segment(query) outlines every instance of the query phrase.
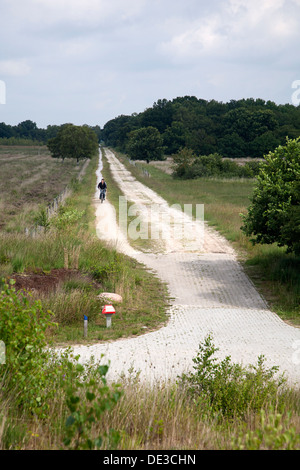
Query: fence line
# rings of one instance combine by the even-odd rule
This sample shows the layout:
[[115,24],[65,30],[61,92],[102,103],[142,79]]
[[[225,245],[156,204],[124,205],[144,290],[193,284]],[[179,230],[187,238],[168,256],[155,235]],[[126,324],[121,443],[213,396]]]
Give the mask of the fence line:
[[149,172],[144,168],[142,167],[134,161],[130,159],[128,160],[130,164],[134,166],[140,170],[142,170],[142,172],[145,176],[149,177],[151,176]]

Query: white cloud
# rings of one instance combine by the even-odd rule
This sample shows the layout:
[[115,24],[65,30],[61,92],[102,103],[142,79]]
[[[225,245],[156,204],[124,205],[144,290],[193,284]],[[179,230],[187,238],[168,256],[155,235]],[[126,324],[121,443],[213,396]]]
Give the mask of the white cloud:
[[266,16],[277,10],[282,8],[284,5],[286,0],[229,0],[225,7],[228,12],[234,15],[242,14],[242,16],[246,16],[248,20],[251,24],[255,24],[262,20],[266,19]]
[[36,27],[60,23],[71,24],[85,27],[97,24],[102,24],[107,21],[124,21],[137,16],[144,6],[144,0],[132,0],[128,1],[120,0],[28,0],[15,0],[12,2],[8,0],[3,0],[8,6],[10,12],[14,17],[16,21],[21,20],[22,22],[26,21],[27,25],[36,26]]
[[5,77],[8,76],[24,76],[29,74],[31,70],[31,68],[26,61],[27,60],[3,60],[1,61],[0,62],[0,75]]
[[299,78],[298,46],[300,38],[298,25],[300,17],[300,0],[189,0],[1,0],[0,59],[0,80],[5,80],[9,98],[5,106],[1,106],[1,120],[18,123],[25,118],[31,119],[42,125],[59,122],[79,122],[103,125],[117,115],[139,112],[161,98],[172,99],[178,96],[193,95],[206,99],[227,100],[253,96],[285,103],[291,96],[291,83]]
[[204,18],[200,15],[189,24],[184,31],[178,32],[170,39],[162,43],[161,49],[165,56],[176,63],[184,63],[205,57],[213,59],[230,60],[248,57],[253,60],[256,54],[258,58],[263,56],[267,57],[285,46],[288,40],[299,38],[298,18],[291,15],[292,10],[288,10],[286,0],[237,0],[230,0],[226,2],[220,2],[221,7],[218,11]]
[[219,21],[218,17],[213,17],[202,22],[201,26],[198,26],[199,20],[187,30],[180,34],[176,35],[169,41],[162,44],[161,47],[162,51],[167,54],[169,53],[174,57],[180,60],[186,61],[194,58],[200,55],[205,55],[210,53],[210,52],[221,48],[225,38],[219,30]]

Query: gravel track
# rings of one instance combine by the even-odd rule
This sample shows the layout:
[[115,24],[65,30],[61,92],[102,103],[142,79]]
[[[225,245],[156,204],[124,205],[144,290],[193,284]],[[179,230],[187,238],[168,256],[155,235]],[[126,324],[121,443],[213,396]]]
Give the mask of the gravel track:
[[[114,179],[128,199],[128,207],[134,202],[140,210],[139,217],[143,220],[149,216],[149,208],[155,206],[151,219],[151,226],[161,229],[161,237],[154,241],[154,248],[149,252],[142,252],[132,248],[117,222],[114,209],[107,198],[104,204],[100,204],[97,190],[95,194],[96,224],[98,237],[105,240],[118,250],[140,261],[157,274],[167,284],[172,301],[167,325],[156,331],[137,337],[88,346],[74,346],[74,353],[79,354],[82,362],[88,361],[91,356],[102,362],[110,361],[108,377],[116,381],[119,377],[140,373],[140,378],[150,381],[158,381],[173,380],[184,371],[191,370],[199,346],[208,334],[212,335],[214,344],[219,348],[218,355],[221,359],[230,354],[232,361],[244,364],[255,364],[259,355],[264,355],[268,367],[279,366],[280,372],[284,372],[290,383],[300,384],[300,330],[285,323],[275,314],[269,310],[267,305],[244,272],[233,249],[225,239],[201,221],[193,221],[184,213],[184,228],[188,234],[185,239],[176,237],[172,221],[178,220],[179,212],[172,208],[159,196],[149,188],[138,182],[109,149],[105,149]],[[97,173],[97,185],[102,173],[102,158],[100,150],[99,166]],[[189,234],[197,234],[193,241]]]

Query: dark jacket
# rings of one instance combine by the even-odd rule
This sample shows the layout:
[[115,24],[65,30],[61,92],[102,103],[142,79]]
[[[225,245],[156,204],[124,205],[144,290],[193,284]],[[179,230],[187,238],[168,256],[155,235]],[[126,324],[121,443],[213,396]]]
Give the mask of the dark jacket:
[[98,185],[98,189],[106,189],[107,187],[106,182],[102,183],[102,181],[100,181],[100,183]]

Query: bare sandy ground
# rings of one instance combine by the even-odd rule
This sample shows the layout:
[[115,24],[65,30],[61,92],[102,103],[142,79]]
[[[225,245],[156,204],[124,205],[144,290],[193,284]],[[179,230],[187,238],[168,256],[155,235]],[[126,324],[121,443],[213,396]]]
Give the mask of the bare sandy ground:
[[[142,252],[131,247],[128,242],[137,232],[135,224],[126,234],[116,219],[115,210],[109,202],[109,189],[105,203],[101,204],[95,191],[96,225],[98,237],[117,249],[143,263],[167,283],[173,301],[170,308],[168,324],[159,330],[134,338],[96,345],[75,347],[74,352],[80,355],[82,363],[92,357],[103,362],[111,361],[108,376],[115,381],[121,376],[139,373],[142,379],[163,381],[174,379],[183,372],[193,367],[192,359],[196,356],[199,346],[208,334],[212,335],[214,343],[219,349],[219,357],[231,356],[232,361],[244,364],[256,364],[259,354],[265,357],[267,367],[278,366],[280,371],[285,373],[290,382],[300,384],[300,330],[288,325],[270,310],[244,272],[231,245],[221,236],[205,224],[201,219],[194,221],[186,214],[174,207],[170,208],[166,202],[149,188],[138,182],[110,151],[106,149],[106,153],[114,179],[121,188],[127,199],[127,210],[132,207],[140,228],[144,221],[150,222],[151,235],[159,233],[157,239],[151,240],[153,248],[148,252]],[[102,174],[101,151],[97,173],[97,184]]]

